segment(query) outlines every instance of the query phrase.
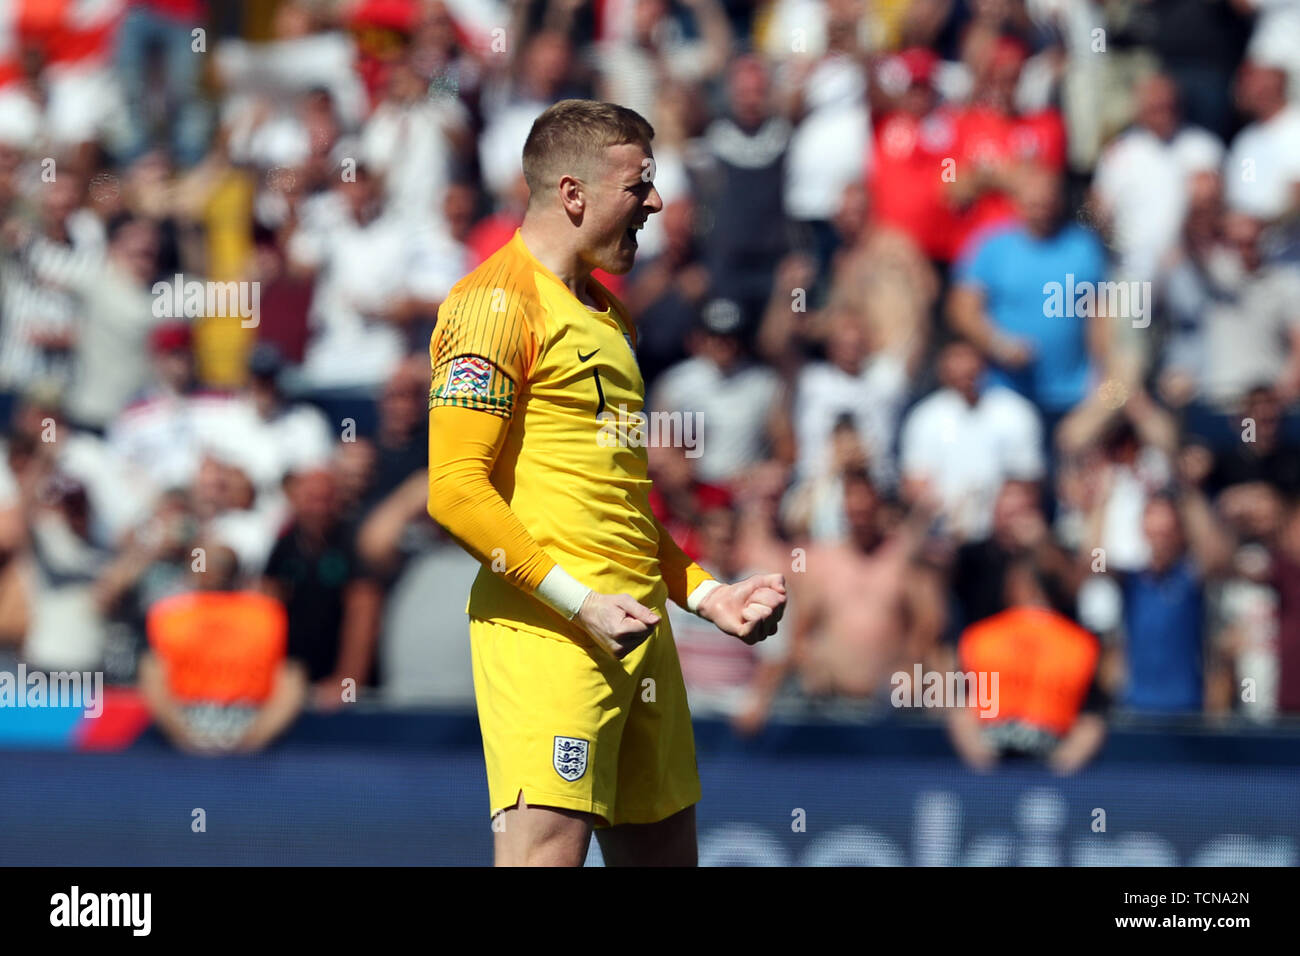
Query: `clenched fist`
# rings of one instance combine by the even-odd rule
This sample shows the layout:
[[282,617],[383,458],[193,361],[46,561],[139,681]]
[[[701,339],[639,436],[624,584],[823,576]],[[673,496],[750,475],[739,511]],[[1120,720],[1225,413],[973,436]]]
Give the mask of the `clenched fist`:
[[626,593],[611,595],[592,591],[585,600],[575,620],[602,648],[615,657],[621,659],[646,640],[652,634],[660,619],[658,614],[638,602]]
[[722,585],[712,591],[699,607],[699,615],[712,622],[724,632],[740,639],[751,646],[775,633],[785,609],[787,598],[784,576],[779,573],[752,576],[736,584]]

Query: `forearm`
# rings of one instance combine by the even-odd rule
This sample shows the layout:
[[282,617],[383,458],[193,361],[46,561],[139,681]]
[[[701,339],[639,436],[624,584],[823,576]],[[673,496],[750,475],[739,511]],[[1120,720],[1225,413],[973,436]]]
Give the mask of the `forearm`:
[[[514,42],[509,45],[505,63],[512,76],[522,63],[522,53],[527,46],[531,31],[529,29],[531,10],[534,5],[533,0],[512,0],[509,5],[508,35],[514,38]],[[488,60],[497,60],[495,56]]]
[[1223,646],[1213,647],[1207,655],[1204,680],[1204,710],[1207,715],[1230,715],[1233,707],[1235,684],[1234,680],[1235,672],[1234,661],[1225,648],[1237,643],[1236,627],[1229,624],[1219,638]]
[[100,255],[71,249],[50,241],[41,236],[37,236],[32,239],[23,256],[25,263],[36,277],[46,283],[68,290],[79,292],[88,291],[88,285],[102,270],[102,259]]
[[791,660],[787,653],[779,656],[761,661],[758,667],[750,686],[751,692],[764,701],[770,701],[774,699],[790,670]]
[[258,750],[280,735],[301,711],[306,697],[308,681],[302,665],[295,661],[290,661],[281,666],[272,694],[260,709],[240,741],[240,750]]
[[1108,377],[1112,371],[1111,365],[1113,328],[1113,319],[1102,309],[1097,309],[1089,319],[1086,329],[1086,344],[1091,358],[1097,371]]
[[139,691],[156,725],[170,741],[181,747],[191,747],[192,736],[178,701],[171,694],[167,688],[162,664],[151,654],[146,653],[141,659],[139,665]]
[[930,659],[943,631],[946,611],[943,587],[938,575],[931,570],[913,563],[908,586],[908,627],[904,645],[906,658],[910,662],[925,662]]
[[398,555],[398,544],[403,530],[409,521],[424,512],[427,502],[427,478],[417,471],[379,504],[365,521],[358,534],[358,549],[364,559],[374,567],[386,570],[393,565]]
[[953,708],[947,724],[950,739],[958,755],[967,766],[977,769],[986,769],[995,764],[998,758],[997,753],[984,738],[980,724],[980,719],[972,708],[964,707]]
[[1138,389],[1128,400],[1124,407],[1133,426],[1140,439],[1146,444],[1156,447],[1171,457],[1177,454],[1178,446],[1178,427],[1173,417],[1158,405],[1142,390]]
[[1107,727],[1101,717],[1095,714],[1081,714],[1070,730],[1050,756],[1048,761],[1051,768],[1060,773],[1072,773],[1079,769],[1095,756],[1104,741]]
[[1221,527],[1204,495],[1198,490],[1183,487],[1178,494],[1179,509],[1187,530],[1187,538],[1193,552],[1204,571],[1208,574],[1213,575],[1226,568],[1230,562],[1233,546],[1231,538]]
[[101,613],[107,614],[113,610],[124,594],[134,586],[151,562],[151,556],[141,548],[133,547],[109,564],[101,574],[95,584],[94,592],[97,605]]
[[775,700],[791,669],[792,662],[787,654],[782,657],[761,661],[748,689],[748,705],[765,717],[770,711]]
[[1106,533],[1106,520],[1107,508],[1110,496],[1112,480],[1108,474],[1104,486],[1098,490],[1086,507],[1082,544],[1078,558],[1090,571],[1094,552],[1104,548]]
[[20,550],[25,540],[26,534],[26,521],[20,506],[16,505],[0,509],[0,563],[6,561]]
[[1035,548],[1035,558],[1038,565],[1043,571],[1057,579],[1066,593],[1071,597],[1076,596],[1082,584],[1085,572],[1079,561],[1048,536]]
[[1290,347],[1287,361],[1276,383],[1285,393],[1293,392],[1300,387],[1300,331],[1292,331],[1288,337]]
[[[669,596],[679,606],[695,612],[698,603],[713,586],[707,587],[696,593],[701,584],[715,581],[712,575],[687,556],[676,543],[666,528],[656,520],[659,537],[658,557],[662,576],[668,588]],[[691,606],[691,597],[696,597],[696,607]]]
[[995,352],[996,331],[984,312],[981,294],[969,288],[958,287],[951,294],[948,306],[949,321],[955,331],[969,340],[986,355],[993,356]]
[[783,395],[778,401],[774,402],[767,422],[768,439],[770,447],[770,458],[789,467],[793,467],[797,457],[797,438],[790,412],[788,396]]
[[352,678],[359,686],[368,680],[374,657],[375,646],[377,642],[382,601],[382,593],[377,583],[369,580],[360,580],[349,585],[345,594],[339,653],[334,676],[340,679]]
[[1117,409],[1109,408],[1101,402],[1097,393],[1093,392],[1084,402],[1068,414],[1061,422],[1057,430],[1056,441],[1060,451],[1066,455],[1076,455],[1099,440],[1109,425],[1117,419],[1119,413]]
[[953,181],[947,184],[944,193],[948,203],[960,210],[964,210],[972,204],[984,188],[977,170],[972,170],[971,175],[961,176],[956,176]]
[[757,349],[761,357],[779,369],[793,365],[799,354],[793,347],[796,331],[796,320],[790,296],[777,294],[771,297],[764,311],[756,338]]
[[1089,191],[1084,204],[1084,209],[1088,216],[1092,226],[1107,245],[1113,242],[1114,210],[1112,205],[1095,187]]
[[695,0],[689,5],[697,18],[697,22],[707,48],[707,52],[703,74],[706,79],[718,75],[726,65],[730,57],[732,40],[730,24],[722,7],[714,0]]

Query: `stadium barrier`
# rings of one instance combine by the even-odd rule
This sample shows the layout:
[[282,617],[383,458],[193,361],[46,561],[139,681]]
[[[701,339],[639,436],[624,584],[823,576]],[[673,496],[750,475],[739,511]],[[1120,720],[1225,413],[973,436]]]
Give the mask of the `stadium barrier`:
[[[739,741],[723,723],[697,721],[699,764],[705,796],[699,808],[701,862],[706,865],[1293,865],[1300,861],[1300,735],[1295,728],[1208,730],[1203,727],[1130,725],[1115,727],[1099,760],[1076,776],[1062,779],[1034,765],[1008,765],[986,776],[965,770],[952,755],[941,728],[929,722],[896,720],[864,725],[776,724],[755,740]],[[151,729],[121,752],[72,752],[9,740],[0,751],[0,830],[13,838],[0,843],[0,865],[470,865],[490,863],[491,834],[480,744],[474,714],[372,710],[359,706],[340,715],[304,715],[286,738],[264,754],[214,759],[178,755]],[[594,842],[590,863],[600,862]]]

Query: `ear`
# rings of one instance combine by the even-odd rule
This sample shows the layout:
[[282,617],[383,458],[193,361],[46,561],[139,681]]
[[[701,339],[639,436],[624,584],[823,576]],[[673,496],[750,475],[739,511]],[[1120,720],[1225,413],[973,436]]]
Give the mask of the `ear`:
[[566,211],[572,216],[581,217],[585,206],[585,186],[582,181],[571,175],[561,176],[558,187],[561,202]]

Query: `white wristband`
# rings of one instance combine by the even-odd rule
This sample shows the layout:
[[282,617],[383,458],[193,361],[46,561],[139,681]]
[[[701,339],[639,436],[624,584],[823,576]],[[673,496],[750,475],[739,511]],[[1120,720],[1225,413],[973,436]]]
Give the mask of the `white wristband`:
[[567,620],[572,620],[581,608],[587,596],[593,589],[583,585],[557,564],[544,578],[535,591],[536,596]]
[[702,601],[706,598],[716,589],[721,586],[721,582],[713,579],[702,581],[688,596],[687,608],[690,612],[698,614],[698,610]]

